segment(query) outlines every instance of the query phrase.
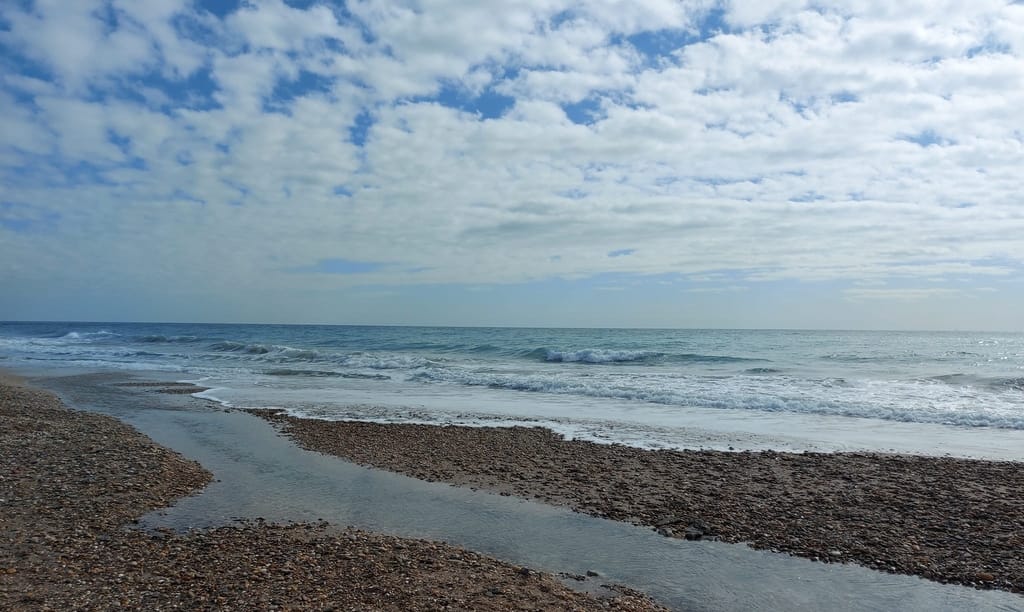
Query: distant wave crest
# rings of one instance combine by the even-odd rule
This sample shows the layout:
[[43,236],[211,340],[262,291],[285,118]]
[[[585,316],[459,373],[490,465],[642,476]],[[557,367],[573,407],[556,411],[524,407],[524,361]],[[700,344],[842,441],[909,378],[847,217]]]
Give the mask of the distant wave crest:
[[209,349],[216,352],[228,352],[254,354],[266,354],[272,350],[265,345],[255,343],[249,344],[231,341],[221,341],[210,344]]
[[105,330],[101,330],[93,332],[86,332],[72,331],[60,336],[60,339],[77,340],[89,340],[119,336],[119,334]]
[[645,351],[588,349],[573,351],[561,351],[545,349],[538,349],[530,354],[543,357],[544,361],[553,362],[576,363],[589,363],[593,364],[610,363],[637,362],[660,357],[660,353]]
[[152,335],[138,337],[138,341],[144,343],[193,343],[201,340],[196,336],[187,335],[175,336]]
[[647,363],[652,364],[675,363],[681,364],[694,363],[732,363],[763,360],[724,355],[709,355],[692,353],[674,354],[668,354],[661,352],[638,350],[589,349],[576,350],[557,350],[545,348],[540,348],[527,352],[525,356],[532,359],[555,363],[608,364],[631,363]]
[[436,361],[413,355],[391,354],[381,354],[377,355],[360,353],[345,356],[337,360],[339,364],[349,367],[383,370],[400,369],[416,369],[436,365]]
[[368,374],[348,372],[342,372],[326,370],[292,369],[277,369],[264,372],[272,376],[292,376],[315,377],[334,377],[350,379],[383,380],[390,380],[392,377],[381,374]]
[[288,346],[254,343],[247,344],[233,341],[222,341],[211,344],[209,349],[215,352],[238,353],[252,355],[270,355],[282,358],[300,361],[315,361],[323,357],[317,350],[296,348]]

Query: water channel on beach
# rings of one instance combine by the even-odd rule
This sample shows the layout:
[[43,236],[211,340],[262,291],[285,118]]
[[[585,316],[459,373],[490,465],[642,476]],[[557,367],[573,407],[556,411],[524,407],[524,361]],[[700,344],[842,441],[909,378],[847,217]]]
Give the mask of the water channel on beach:
[[216,478],[202,493],[179,501],[175,506],[146,515],[141,522],[145,528],[169,527],[179,530],[232,524],[238,518],[259,518],[278,522],[324,520],[336,524],[402,536],[446,541],[517,564],[555,573],[600,574],[589,582],[617,583],[641,590],[676,610],[1024,610],[1024,598],[1015,594],[939,584],[914,577],[875,572],[859,566],[818,563],[788,555],[754,550],[742,545],[677,540],[660,536],[651,530],[528,501],[413,479],[298,448],[263,420],[243,412],[228,411],[187,396],[173,396],[112,386],[127,377],[121,373],[37,378],[32,382],[56,392],[71,406],[119,417],[160,443],[202,463]]

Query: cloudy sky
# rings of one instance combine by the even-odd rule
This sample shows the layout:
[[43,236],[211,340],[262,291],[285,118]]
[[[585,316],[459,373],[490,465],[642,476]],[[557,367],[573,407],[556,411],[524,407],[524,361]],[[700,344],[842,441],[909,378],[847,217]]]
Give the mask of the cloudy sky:
[[526,0],[504,3],[439,0],[261,1],[11,0],[0,3],[0,319],[35,319],[585,326],[1024,329],[1024,4],[1004,1],[844,0],[822,3],[793,0]]

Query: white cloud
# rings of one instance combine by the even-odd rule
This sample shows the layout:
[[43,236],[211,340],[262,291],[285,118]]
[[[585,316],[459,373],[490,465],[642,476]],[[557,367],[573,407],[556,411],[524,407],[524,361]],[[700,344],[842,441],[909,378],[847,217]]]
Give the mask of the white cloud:
[[[12,29],[0,33],[0,43],[57,75],[53,82],[31,70],[2,77],[0,165],[19,180],[3,186],[2,199],[61,213],[54,232],[32,235],[0,228],[0,256],[24,263],[6,268],[13,279],[41,274],[62,283],[87,283],[107,273],[151,287],[173,282],[201,286],[302,288],[310,279],[286,271],[332,258],[395,263],[358,277],[317,277],[320,283],[506,283],[601,274],[702,274],[731,269],[745,283],[789,279],[876,283],[1014,276],[1024,263],[1024,210],[1020,206],[1020,168],[1024,167],[1024,11],[1018,5],[850,2],[813,10],[801,2],[732,2],[723,17],[733,30],[652,61],[623,37],[650,30],[693,31],[711,4],[653,0],[642,2],[536,0],[500,10],[487,3],[353,2],[354,23],[322,4],[303,11],[277,0],[249,4],[221,21],[189,4],[112,3],[119,27],[112,30],[101,3],[36,3],[32,11],[1,9]],[[450,108],[430,97],[449,87],[471,97],[493,88],[515,101],[498,119]],[[848,299],[916,299],[953,295],[960,289],[850,289]],[[186,78],[208,68],[216,104],[180,104],[181,96],[205,99],[211,92],[182,92]],[[323,88],[272,101],[274,89],[293,83],[304,70],[321,76]],[[593,125],[575,125],[560,106],[590,97],[600,106]],[[371,119],[364,148],[353,144],[351,130],[359,117]],[[178,19],[201,24],[210,38],[190,39]],[[734,280],[697,291],[734,291],[743,286]],[[607,258],[609,250],[637,248],[631,257]],[[150,71],[166,81],[138,80]]]
[[327,6],[315,5],[306,10],[291,7],[278,0],[266,0],[254,5],[244,5],[237,11],[229,15],[226,20],[227,28],[233,31],[255,50],[270,49],[278,52],[303,51],[310,42],[318,39],[337,37],[342,33],[333,13]]
[[886,300],[909,301],[918,301],[943,298],[963,294],[960,290],[948,288],[926,288],[904,289],[869,289],[857,288],[844,291],[845,295],[851,300]]

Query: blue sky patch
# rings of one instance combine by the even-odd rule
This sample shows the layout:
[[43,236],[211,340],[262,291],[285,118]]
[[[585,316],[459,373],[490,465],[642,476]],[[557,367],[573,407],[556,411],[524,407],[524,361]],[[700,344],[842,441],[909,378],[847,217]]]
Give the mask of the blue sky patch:
[[600,99],[596,97],[588,97],[578,102],[570,104],[562,104],[561,106],[567,117],[574,123],[581,125],[592,125],[602,119],[605,115],[602,108]]
[[220,18],[222,18],[238,10],[243,4],[245,0],[205,0],[197,3],[197,8],[204,10]]
[[10,73],[46,81],[52,81],[56,80],[56,74],[48,67],[42,63],[25,56],[22,52],[0,41],[0,65],[6,67],[11,66]]
[[626,41],[638,52],[643,55],[648,66],[656,65],[660,61],[673,58],[673,54],[683,47],[699,40],[693,33],[684,30],[674,29],[663,29],[663,30],[639,32],[625,37]]
[[635,253],[637,249],[631,248],[625,248],[611,251],[606,254],[610,258],[615,258],[620,257],[629,256]]
[[183,201],[203,205],[205,206],[207,203],[204,199],[200,198],[189,192],[182,189],[176,189],[172,194],[170,198],[172,200]]
[[250,194],[250,189],[244,185],[228,179],[221,179],[221,182],[231,188],[237,191],[238,195],[236,198],[228,200],[229,206],[238,207],[244,206],[246,200]]
[[351,142],[361,148],[366,142],[369,130],[375,122],[375,120],[371,112],[367,110],[363,110],[357,115],[349,132]]
[[265,101],[264,106],[265,110],[282,111],[288,114],[288,104],[298,98],[305,97],[315,94],[325,94],[331,91],[334,80],[313,72],[302,70],[295,79],[279,79],[271,93]]
[[569,22],[576,18],[577,12],[572,9],[565,9],[554,14],[549,20],[548,24],[550,30],[557,30],[564,24]]
[[378,262],[361,261],[336,258],[331,259],[321,259],[315,265],[292,269],[291,272],[304,273],[312,273],[346,275],[366,274],[386,268],[386,264]]
[[955,141],[944,137],[931,129],[927,129],[915,134],[901,136],[898,140],[914,143],[922,147],[936,146],[943,147],[955,145]]
[[829,95],[834,104],[859,102],[860,100],[859,96],[854,93],[847,91],[839,91]]
[[[117,98],[133,100],[146,100],[139,91],[139,86],[150,87],[163,93],[168,99],[171,108],[183,108],[200,111],[223,108],[215,96],[219,89],[213,78],[212,69],[208,64],[179,79],[169,79],[156,70],[144,74],[133,80],[123,80],[110,88],[111,93]],[[169,110],[166,104],[162,104],[163,110]]]
[[724,8],[717,6],[707,11],[696,19],[695,27],[691,29],[671,28],[638,32],[626,36],[625,40],[644,57],[646,66],[650,67],[667,60],[674,63],[677,52],[684,47],[709,40],[720,34],[729,32],[731,29],[725,19],[726,12]]
[[40,232],[52,229],[57,225],[61,218],[61,214],[55,211],[39,210],[29,205],[10,202],[0,202],[0,227],[12,232],[22,234]]
[[824,200],[825,196],[812,191],[788,198],[790,202],[801,203],[807,203]]
[[967,50],[966,55],[968,59],[973,58],[979,55],[998,54],[1012,54],[1012,47],[1007,43],[989,36],[982,44],[971,47]]
[[706,40],[723,33],[732,33],[734,30],[726,20],[727,10],[725,6],[717,5],[708,10],[697,22],[696,26],[699,33],[698,39],[702,40]]
[[108,129],[107,133],[108,141],[119,149],[124,156],[131,156],[131,139],[130,137],[119,134],[113,130]]
[[499,118],[514,106],[515,99],[497,92],[490,88],[475,96],[471,95],[466,89],[452,84],[445,84],[436,97],[437,102],[447,107],[478,115],[483,119],[492,119]]

